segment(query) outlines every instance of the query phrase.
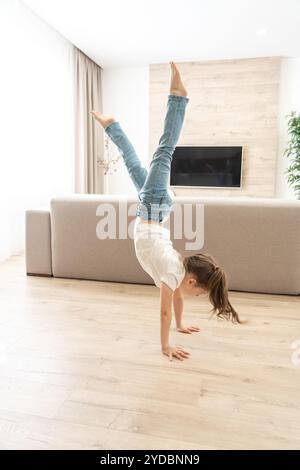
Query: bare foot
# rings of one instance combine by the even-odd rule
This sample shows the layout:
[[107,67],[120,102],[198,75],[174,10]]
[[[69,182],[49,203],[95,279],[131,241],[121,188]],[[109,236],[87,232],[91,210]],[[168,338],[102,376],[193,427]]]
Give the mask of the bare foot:
[[187,96],[187,91],[182,82],[179,70],[174,62],[170,62],[171,70],[170,95],[183,96]]
[[115,118],[111,117],[106,117],[102,114],[96,111],[90,111],[90,112],[95,119],[101,124],[104,129],[109,125],[116,121]]

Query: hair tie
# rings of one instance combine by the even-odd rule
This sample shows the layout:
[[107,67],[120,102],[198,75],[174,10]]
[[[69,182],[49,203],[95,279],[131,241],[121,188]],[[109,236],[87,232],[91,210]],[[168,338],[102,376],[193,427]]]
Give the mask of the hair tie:
[[214,264],[213,269],[214,273],[215,271],[219,270],[219,266],[215,265]]

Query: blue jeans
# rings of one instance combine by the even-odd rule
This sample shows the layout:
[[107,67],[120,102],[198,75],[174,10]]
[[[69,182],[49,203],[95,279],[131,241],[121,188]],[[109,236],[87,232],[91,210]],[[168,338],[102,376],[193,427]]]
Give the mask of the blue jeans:
[[164,129],[157,149],[150,164],[149,172],[143,167],[132,145],[118,122],[114,122],[105,128],[105,131],[118,148],[123,158],[129,174],[138,192],[139,203],[137,209],[137,215],[144,219],[162,222],[167,219],[172,207],[172,200],[168,192],[169,179],[172,157],[178,141],[183,124],[186,108],[189,98],[182,96],[168,95],[167,108],[164,124]]

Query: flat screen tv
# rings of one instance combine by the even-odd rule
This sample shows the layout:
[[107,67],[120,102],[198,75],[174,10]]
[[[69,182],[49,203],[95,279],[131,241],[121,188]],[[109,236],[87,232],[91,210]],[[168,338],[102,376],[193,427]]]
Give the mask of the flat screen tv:
[[170,181],[170,186],[177,186],[208,187],[211,188],[241,188],[242,160],[242,146],[178,146],[174,152],[171,166]]

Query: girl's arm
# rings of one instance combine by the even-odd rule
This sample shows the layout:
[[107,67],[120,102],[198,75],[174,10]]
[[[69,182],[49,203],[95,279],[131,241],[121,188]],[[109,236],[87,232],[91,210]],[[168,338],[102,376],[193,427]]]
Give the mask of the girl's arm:
[[174,292],[173,297],[173,304],[176,321],[176,327],[179,332],[184,333],[190,334],[193,332],[199,332],[200,328],[196,326],[191,326],[185,327],[183,324],[182,320],[183,316],[184,298],[180,288],[176,288]]
[[173,306],[175,315],[176,323],[176,327],[177,329],[181,328],[182,324],[183,309],[184,303],[184,298],[179,287],[174,291],[173,298]]
[[189,353],[180,347],[171,347],[169,343],[169,333],[171,324],[172,316],[172,307],[173,291],[165,284],[161,282],[160,293],[160,304],[161,326],[161,347],[163,354],[167,355],[171,361],[173,356],[181,360],[189,357]]

